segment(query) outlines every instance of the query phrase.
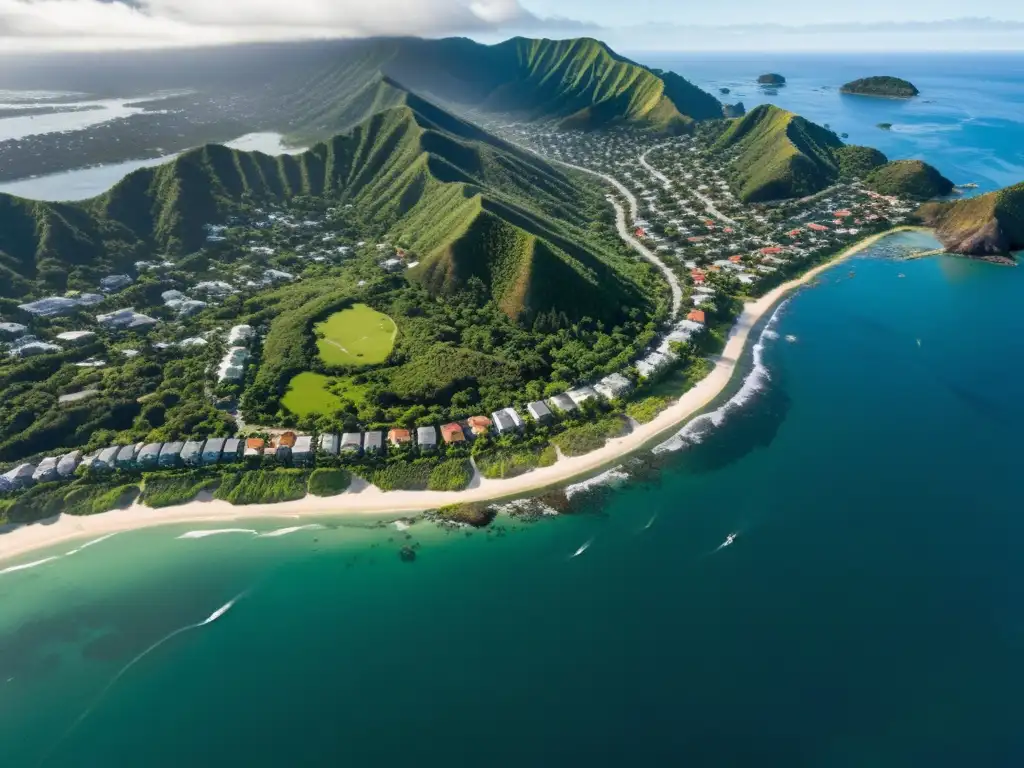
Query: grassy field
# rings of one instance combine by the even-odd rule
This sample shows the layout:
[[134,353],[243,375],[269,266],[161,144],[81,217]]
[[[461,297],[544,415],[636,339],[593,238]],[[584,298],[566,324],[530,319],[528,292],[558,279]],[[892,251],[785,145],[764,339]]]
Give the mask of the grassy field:
[[391,318],[363,304],[356,304],[351,307],[331,315],[324,321],[316,325],[314,329],[317,336],[317,344],[321,360],[328,365],[350,366],[371,365],[384,362],[392,350],[397,334],[397,326]]
[[299,416],[304,416],[312,414],[329,414],[339,409],[342,403],[341,399],[327,388],[330,378],[313,372],[303,372],[292,378],[288,390],[281,401],[282,405],[291,412]]

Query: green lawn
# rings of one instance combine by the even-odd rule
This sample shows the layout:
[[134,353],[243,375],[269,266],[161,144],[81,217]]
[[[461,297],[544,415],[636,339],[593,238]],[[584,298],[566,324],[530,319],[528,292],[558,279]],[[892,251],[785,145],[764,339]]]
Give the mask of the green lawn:
[[320,359],[328,365],[360,366],[378,364],[385,361],[393,348],[397,332],[397,326],[391,318],[363,304],[356,304],[351,307],[333,314],[314,327]]
[[304,372],[292,378],[287,391],[281,401],[285,408],[297,416],[316,415],[329,415],[340,409],[345,401],[349,401],[358,406],[364,402],[365,386],[357,385],[345,377],[335,378],[312,372]]

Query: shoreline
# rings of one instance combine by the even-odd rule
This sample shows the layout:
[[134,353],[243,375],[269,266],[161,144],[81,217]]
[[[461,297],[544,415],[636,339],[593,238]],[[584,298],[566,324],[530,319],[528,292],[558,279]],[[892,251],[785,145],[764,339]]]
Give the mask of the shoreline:
[[808,272],[775,288],[757,300],[746,303],[710,373],[647,424],[637,426],[630,434],[609,440],[604,447],[580,457],[562,458],[550,467],[536,469],[518,477],[498,480],[480,479],[479,486],[456,492],[430,491],[382,491],[372,487],[331,497],[308,496],[297,501],[239,506],[222,501],[196,501],[154,510],[137,503],[128,508],[84,517],[65,515],[17,527],[0,535],[0,563],[34,551],[74,540],[163,525],[193,523],[222,523],[247,519],[304,518],[352,515],[400,518],[453,504],[491,502],[517,498],[590,476],[678,429],[712,403],[728,387],[739,366],[753,329],[789,294],[827,270],[895,233],[922,229],[922,227],[898,227],[866,237]]

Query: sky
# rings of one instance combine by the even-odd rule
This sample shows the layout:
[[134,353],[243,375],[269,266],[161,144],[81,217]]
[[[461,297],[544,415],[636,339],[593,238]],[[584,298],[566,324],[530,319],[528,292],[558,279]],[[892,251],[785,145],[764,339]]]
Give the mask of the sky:
[[623,51],[779,51],[1024,50],[1024,2],[1003,0],[864,0],[824,3],[819,0],[719,0],[689,5],[675,0],[0,0],[0,48],[2,52],[106,49],[206,45],[248,41],[381,35],[468,36],[489,43],[517,34],[551,37],[594,36]]

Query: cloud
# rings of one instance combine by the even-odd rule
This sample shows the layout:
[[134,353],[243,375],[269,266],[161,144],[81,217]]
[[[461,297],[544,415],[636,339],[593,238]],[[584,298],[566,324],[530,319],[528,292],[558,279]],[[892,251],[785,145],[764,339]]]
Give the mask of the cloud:
[[69,50],[197,45],[263,40],[398,35],[440,36],[453,35],[479,36],[541,32],[579,34],[596,27],[569,19],[538,16],[523,7],[519,0],[0,0],[0,47],[4,50]]

